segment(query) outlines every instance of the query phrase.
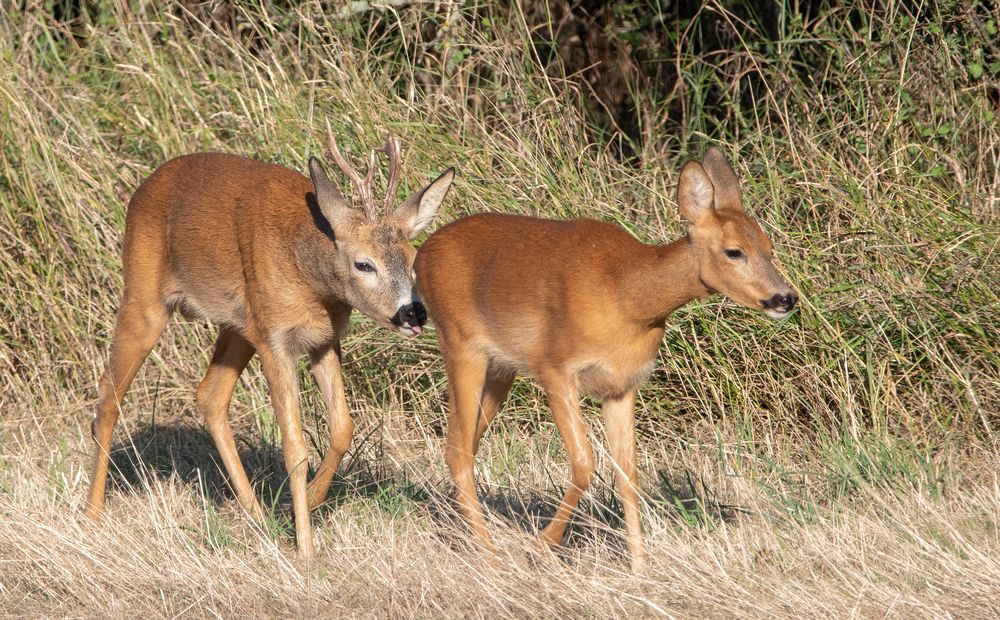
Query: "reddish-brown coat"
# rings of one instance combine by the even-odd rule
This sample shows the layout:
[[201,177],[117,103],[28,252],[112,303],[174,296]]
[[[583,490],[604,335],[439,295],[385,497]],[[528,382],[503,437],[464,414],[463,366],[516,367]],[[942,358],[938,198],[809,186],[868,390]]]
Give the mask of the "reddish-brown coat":
[[[353,307],[370,316],[376,323],[407,335],[419,334],[424,314],[402,312],[419,304],[413,290],[412,267],[415,250],[409,241],[433,218],[455,175],[451,169],[389,213],[377,214],[367,190],[364,213],[351,208],[315,158],[310,161],[311,180],[284,167],[213,152],[180,157],[163,164],[135,191],[128,208],[123,256],[124,290],[116,321],[108,368],[101,379],[99,401],[92,431],[97,444],[86,514],[96,520],[103,510],[110,444],[122,397],[174,310],[219,324],[219,334],[212,360],[195,398],[217,446],[241,506],[261,517],[262,512],[240,460],[226,415],[237,379],[255,352],[259,355],[282,436],[285,463],[290,479],[299,555],[308,560],[314,553],[308,511],[324,500],[335,470],[350,444],[353,426],[344,394],[339,345]],[[308,453],[298,413],[298,388],[294,362],[306,352],[330,416],[330,447],[312,481],[307,484]],[[389,136],[390,178],[399,179],[399,145]]]
[[[564,440],[573,470],[572,482],[553,519],[540,536],[551,545],[559,544],[571,513],[593,474],[593,457],[579,410],[580,396],[591,395],[603,400],[603,414],[622,498],[633,567],[643,566],[635,466],[634,404],[637,389],[651,371],[668,315],[689,301],[719,291],[745,305],[783,316],[795,303],[794,295],[771,263],[771,244],[758,225],[744,212],[736,176],[717,150],[711,149],[702,163],[689,163],[682,172],[678,193],[679,208],[691,225],[688,236],[664,246],[642,244],[618,226],[587,219],[561,221],[497,214],[474,215],[452,223],[433,234],[421,247],[415,263],[418,289],[426,302],[436,327],[448,374],[450,401],[447,460],[458,490],[459,505],[480,541],[491,546],[475,490],[472,465],[481,435],[501,405],[517,372],[525,372],[536,378],[547,393],[554,420]],[[738,258],[725,254],[740,251]]]

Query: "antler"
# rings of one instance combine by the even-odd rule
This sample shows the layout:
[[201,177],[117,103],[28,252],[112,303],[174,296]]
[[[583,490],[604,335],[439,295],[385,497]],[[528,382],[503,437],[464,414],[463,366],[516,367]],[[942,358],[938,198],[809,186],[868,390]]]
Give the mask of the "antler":
[[385,209],[387,213],[391,212],[394,205],[393,200],[399,183],[402,164],[402,155],[400,141],[394,137],[391,131],[389,131],[385,145],[381,149],[387,156],[389,160],[389,172],[385,202]]
[[337,145],[328,118],[326,121],[330,155],[340,168],[352,181],[369,218],[375,217],[375,209],[372,188],[375,172],[376,152],[380,151],[385,153],[389,160],[389,167],[385,205],[385,212],[390,213],[394,205],[394,198],[399,184],[402,166],[402,153],[400,141],[394,137],[391,131],[388,133],[385,145],[378,149],[373,149],[369,156],[368,169],[366,178],[362,179],[360,175],[344,158]]
[[363,180],[360,175],[344,158],[337,145],[328,118],[326,122],[328,136],[330,155],[341,169],[351,180],[355,187],[366,212],[371,218],[374,214],[374,204],[372,192],[372,185],[375,173],[376,153],[373,149],[369,156],[369,162],[367,176]]

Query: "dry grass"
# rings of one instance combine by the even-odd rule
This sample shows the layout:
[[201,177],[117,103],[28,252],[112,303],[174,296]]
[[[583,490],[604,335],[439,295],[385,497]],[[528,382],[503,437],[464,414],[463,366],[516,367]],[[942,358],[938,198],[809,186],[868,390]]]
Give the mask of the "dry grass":
[[[994,617],[1000,614],[1000,482],[997,477],[1000,400],[998,215],[1000,136],[996,116],[996,17],[987,6],[932,4],[915,16],[906,5],[889,2],[789,21],[779,46],[762,41],[755,24],[732,24],[728,54],[695,56],[700,19],[734,17],[710,2],[679,38],[684,119],[665,119],[668,101],[651,109],[635,161],[621,162],[589,133],[571,88],[539,67],[519,9],[463,9],[447,18],[427,5],[348,18],[321,14],[314,4],[293,11],[238,9],[235,35],[210,27],[178,5],[122,10],[100,5],[74,30],[38,9],[0,13],[0,616],[350,615],[355,616]],[[682,235],[671,193],[681,161],[711,140],[729,149],[746,184],[747,201],[774,239],[786,270],[804,297],[802,312],[776,324],[718,299],[689,306],[671,318],[661,359],[638,404],[645,529],[652,565],[645,575],[628,574],[606,456],[560,556],[537,552],[531,538],[568,479],[562,451],[541,397],[529,383],[518,384],[478,458],[480,482],[505,557],[491,562],[463,544],[443,460],[444,374],[433,336],[403,342],[357,316],[346,350],[349,397],[360,431],[329,500],[314,518],[320,560],[311,568],[296,566],[277,433],[259,370],[253,364],[239,386],[232,414],[245,464],[271,509],[266,524],[253,524],[236,510],[211,443],[193,411],[191,394],[206,363],[212,327],[174,322],[130,391],[117,439],[107,519],[95,526],[80,517],[90,458],[89,424],[120,286],[119,256],[125,199],[145,175],[168,157],[196,150],[227,150],[303,169],[307,156],[320,150],[324,115],[349,142],[372,145],[389,126],[406,140],[409,187],[449,164],[460,170],[441,221],[484,210],[617,220],[647,242]],[[321,452],[326,429],[316,388],[306,380],[302,404],[310,437]],[[445,25],[428,44],[419,32],[429,19]]]
[[[335,508],[324,508],[315,519],[319,548],[318,564],[305,570],[295,565],[292,531],[282,510],[263,528],[246,519],[203,478],[214,469],[206,440],[197,459],[181,436],[151,440],[141,433],[131,435],[178,452],[171,467],[156,472],[142,459],[138,470],[115,478],[136,480],[112,493],[108,517],[97,527],[79,516],[88,472],[83,458],[90,445],[78,431],[52,453],[16,441],[13,457],[5,459],[0,552],[6,570],[0,584],[5,613],[16,616],[138,615],[147,616],[313,615],[324,616],[642,616],[949,617],[989,617],[1000,613],[1000,545],[995,526],[1000,507],[995,470],[981,480],[959,480],[948,496],[932,499],[925,492],[871,485],[832,506],[795,506],[806,490],[773,476],[738,475],[719,467],[714,444],[685,440],[686,447],[664,446],[644,452],[646,471],[665,467],[664,480],[646,480],[651,499],[644,516],[652,565],[644,576],[629,575],[615,510],[606,506],[612,491],[602,481],[591,495],[560,558],[537,550],[528,535],[542,500],[553,501],[557,494],[541,472],[562,478],[564,466],[548,454],[549,445],[521,436],[522,470],[491,478],[483,487],[503,552],[497,560],[482,557],[462,543],[461,528],[442,492],[442,449],[433,446],[399,467],[383,464],[408,447],[389,430],[379,466],[359,455],[350,465]],[[510,437],[492,437],[483,460],[494,460],[509,444]],[[733,452],[739,447],[722,428],[716,435],[722,449]],[[115,461],[127,471],[134,463],[120,453]]]

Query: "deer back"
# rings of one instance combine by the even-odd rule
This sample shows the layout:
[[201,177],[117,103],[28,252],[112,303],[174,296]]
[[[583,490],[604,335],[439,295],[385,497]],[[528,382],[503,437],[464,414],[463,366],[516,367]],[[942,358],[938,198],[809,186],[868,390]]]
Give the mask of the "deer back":
[[329,339],[355,307],[379,324],[410,336],[419,332],[423,321],[399,321],[400,308],[415,304],[412,267],[415,252],[410,239],[432,219],[454,176],[450,170],[392,211],[377,213],[353,207],[327,177],[317,159],[310,162],[311,179],[280,166],[212,152],[181,157],[161,165],[132,196],[127,217],[124,254],[126,287],[155,287],[166,304],[187,314],[232,326],[252,340],[291,337],[302,349]]
[[415,265],[418,288],[429,307],[444,349],[458,344],[483,352],[496,364],[527,371],[543,380],[547,374],[576,376],[583,390],[600,397],[614,396],[638,385],[650,369],[662,336],[666,317],[688,301],[720,291],[741,304],[781,317],[793,307],[796,299],[771,262],[772,245],[757,223],[745,213],[735,174],[717,151],[710,150],[703,163],[688,163],[681,176],[678,197],[679,208],[690,225],[687,237],[666,245],[643,244],[616,225],[585,219],[562,221],[492,214],[474,215],[449,224],[432,235],[421,248]]

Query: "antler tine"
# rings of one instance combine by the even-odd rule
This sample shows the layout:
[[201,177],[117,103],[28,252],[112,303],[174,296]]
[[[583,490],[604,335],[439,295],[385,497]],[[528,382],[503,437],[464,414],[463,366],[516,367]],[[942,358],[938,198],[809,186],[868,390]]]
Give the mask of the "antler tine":
[[365,181],[366,203],[366,210],[370,218],[375,216],[375,207],[372,186],[374,179],[376,169],[377,157],[376,151],[374,148],[369,155],[367,175]]
[[400,141],[393,136],[391,130],[388,134],[386,143],[382,150],[385,152],[389,160],[389,173],[385,203],[386,212],[390,212],[393,207],[393,202],[399,183],[402,166],[402,155]]
[[350,178],[358,193],[366,212],[372,213],[372,192],[371,187],[374,177],[374,152],[369,159],[369,168],[367,178],[363,179],[357,171],[346,161],[337,145],[328,118],[326,121],[330,154],[340,169]]

